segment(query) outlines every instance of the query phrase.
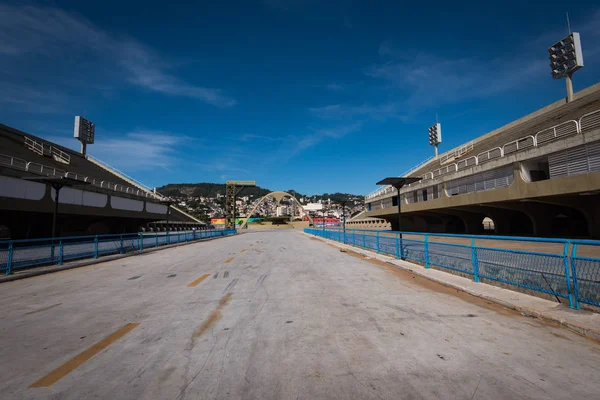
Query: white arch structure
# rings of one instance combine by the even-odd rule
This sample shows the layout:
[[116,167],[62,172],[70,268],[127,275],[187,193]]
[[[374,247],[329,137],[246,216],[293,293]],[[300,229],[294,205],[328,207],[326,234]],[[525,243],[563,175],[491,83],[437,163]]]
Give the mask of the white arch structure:
[[275,191],[268,194],[262,197],[254,207],[251,211],[246,218],[243,218],[244,221],[240,227],[242,230],[247,224],[249,219],[254,213],[259,206],[269,197],[274,197],[278,206],[284,197],[289,197],[297,203],[298,205],[304,212],[308,218],[311,224],[313,224],[313,220],[309,214],[304,208],[298,200],[292,195],[286,192],[279,191]]

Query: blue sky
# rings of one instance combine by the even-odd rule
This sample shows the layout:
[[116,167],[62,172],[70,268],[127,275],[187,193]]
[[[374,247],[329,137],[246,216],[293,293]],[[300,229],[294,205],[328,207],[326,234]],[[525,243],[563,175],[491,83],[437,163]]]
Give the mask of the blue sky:
[[585,66],[573,76],[576,91],[600,81],[600,6],[595,1],[561,2],[466,2],[458,3],[358,1],[274,0],[167,3],[147,1],[0,1],[0,122],[77,149],[79,144],[73,137],[73,115],[84,115],[97,124],[96,143],[88,147],[89,153],[151,186],[173,183],[251,179],[272,190],[294,189],[308,194],[339,191],[364,194],[376,188],[374,183],[384,177],[400,174],[433,155],[426,133],[438,113],[443,129],[443,152],[564,97],[565,82],[551,79],[546,47],[567,34],[565,11],[570,13],[572,29],[581,33]]

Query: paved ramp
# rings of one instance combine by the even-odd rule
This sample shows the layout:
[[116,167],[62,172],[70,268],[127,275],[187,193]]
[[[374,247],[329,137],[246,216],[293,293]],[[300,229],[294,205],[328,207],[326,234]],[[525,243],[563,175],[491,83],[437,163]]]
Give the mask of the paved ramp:
[[291,230],[254,231],[208,243],[199,243],[0,285],[0,389],[3,399],[89,399],[419,399],[594,398],[600,391],[600,345],[562,329],[555,328],[381,264],[360,258]]

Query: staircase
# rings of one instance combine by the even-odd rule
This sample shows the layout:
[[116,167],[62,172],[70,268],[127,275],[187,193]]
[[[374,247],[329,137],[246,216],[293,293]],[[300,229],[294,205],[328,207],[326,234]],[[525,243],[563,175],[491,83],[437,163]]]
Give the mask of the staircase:
[[474,141],[471,142],[445,153],[440,156],[440,164],[442,165],[450,163],[455,161],[455,160],[472,151],[474,147]]
[[39,155],[52,158],[56,161],[66,164],[70,164],[70,155],[51,145],[46,143],[36,141],[26,136],[25,135],[24,140],[25,147],[26,147],[35,153]]

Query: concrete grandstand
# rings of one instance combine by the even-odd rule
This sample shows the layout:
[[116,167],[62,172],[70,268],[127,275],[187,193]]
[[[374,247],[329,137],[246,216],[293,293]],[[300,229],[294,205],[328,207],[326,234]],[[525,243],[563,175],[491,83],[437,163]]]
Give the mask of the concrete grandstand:
[[[600,83],[574,94],[574,101],[567,103],[564,99],[425,162],[404,175],[423,178],[420,182],[405,186],[401,191],[403,230],[476,234],[484,232],[483,219],[488,218],[494,222],[494,231],[498,234],[600,238],[600,123]],[[366,213],[360,218],[376,217],[388,220],[393,229],[397,229],[397,199],[395,188],[385,187],[365,196]]]
[[92,234],[137,232],[143,230],[157,231],[202,228],[206,225],[192,216],[170,205],[170,200],[94,159],[46,140],[4,125],[0,124],[0,233],[3,238],[21,239],[51,236],[55,191],[50,184],[22,179],[37,177],[65,178],[72,183],[60,190],[59,197],[58,232],[60,236]]

